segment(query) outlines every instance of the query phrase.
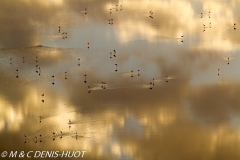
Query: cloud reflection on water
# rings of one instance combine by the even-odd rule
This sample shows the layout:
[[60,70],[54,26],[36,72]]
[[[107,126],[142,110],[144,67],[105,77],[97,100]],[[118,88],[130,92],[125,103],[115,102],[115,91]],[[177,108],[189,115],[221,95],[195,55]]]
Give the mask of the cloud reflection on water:
[[[239,160],[238,147],[239,137],[238,114],[239,76],[236,70],[238,62],[239,38],[238,26],[235,31],[232,25],[239,22],[236,11],[237,1],[167,1],[113,1],[109,0],[93,1],[29,1],[1,1],[0,11],[2,24],[0,28],[1,58],[0,101],[1,111],[0,128],[1,140],[9,141],[8,145],[0,148],[7,151],[13,148],[19,150],[24,144],[24,133],[28,136],[25,149],[74,150],[79,147],[88,151],[87,159],[154,159],[222,159],[226,159],[229,155]],[[117,4],[122,5],[123,11],[115,11],[110,15],[109,10]],[[35,142],[35,136],[43,135],[43,143]],[[116,48],[118,57],[110,59],[109,55]],[[68,38],[63,40],[61,32],[68,32]],[[36,72],[36,65],[42,69],[40,77]],[[229,56],[233,60],[229,66],[225,61]],[[220,77],[213,71],[221,67]],[[150,84],[155,77],[155,84],[150,91]],[[116,62],[119,66],[119,72],[114,72]],[[114,18],[113,25],[107,24],[110,18]],[[101,88],[101,82],[106,82],[106,89]],[[19,79],[15,78],[16,70],[19,69]],[[153,20],[148,14],[151,9],[153,13]],[[84,83],[84,74],[87,74],[87,84]],[[55,75],[55,84],[52,85],[52,75]],[[64,79],[64,74],[67,70],[68,80]],[[88,95],[88,86],[94,89]],[[166,82],[165,76],[172,77]],[[140,76],[135,75],[139,68]],[[13,65],[8,64],[11,57]],[[34,61],[38,55],[38,64]],[[56,138],[51,134],[56,131]],[[87,15],[83,14],[87,7]],[[211,10],[211,18],[207,17]],[[58,26],[62,27],[58,34]],[[135,71],[131,78],[131,70]],[[40,124],[38,116],[42,117]],[[86,47],[90,42],[90,49]],[[80,66],[77,65],[81,57]],[[202,11],[203,18],[199,17]],[[26,62],[22,63],[23,56]],[[60,130],[65,133],[60,135]],[[43,92],[45,96],[41,97]]]

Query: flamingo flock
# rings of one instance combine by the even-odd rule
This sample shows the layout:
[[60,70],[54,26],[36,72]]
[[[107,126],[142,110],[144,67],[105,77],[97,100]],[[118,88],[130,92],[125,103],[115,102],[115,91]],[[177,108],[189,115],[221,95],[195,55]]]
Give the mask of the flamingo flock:
[[[117,52],[114,48],[110,53],[110,60],[111,58],[113,62],[115,58],[117,58],[116,59],[121,56],[121,53]],[[129,73],[131,78],[142,75],[142,72],[140,75],[140,69],[136,70],[138,71],[131,70],[130,74],[128,69],[128,73]],[[149,89],[152,90],[157,84],[155,77],[149,82]],[[53,140],[54,141],[57,136],[63,137],[63,131],[62,133],[61,129],[59,133],[55,131],[52,132]],[[122,8],[122,5],[115,5],[115,8],[110,8],[110,14],[112,14],[114,9],[115,9],[116,13],[119,9],[121,12]],[[80,75],[84,77],[84,83],[89,83],[90,80],[91,82],[91,77],[89,77],[89,74],[84,73],[86,74],[82,75]],[[35,72],[39,74],[39,77],[41,74],[41,69],[38,63],[35,66]],[[169,82],[170,84],[172,79],[170,74],[170,76],[166,76],[161,79],[165,80],[165,82],[169,84]],[[100,81],[101,87],[104,90],[108,89],[108,87],[107,82],[103,81],[101,83]],[[94,86],[87,85],[87,93],[95,92],[94,91]],[[115,70],[112,72],[119,72],[119,63],[116,63],[116,62],[111,65],[113,71],[113,64],[115,65]],[[36,143],[39,142],[37,141],[42,142],[42,134],[39,134],[39,136],[36,135],[35,138]],[[22,57],[22,63],[28,63],[29,60],[27,56],[25,60],[26,55]],[[69,78],[69,72],[67,78],[67,71],[64,70],[64,79],[69,81],[68,76]],[[68,38],[67,33],[68,32],[63,32],[62,34],[62,38],[66,39]],[[55,85],[55,77],[56,79],[58,78],[54,76],[56,75],[52,75],[52,85]],[[209,23],[205,23],[204,25],[203,23],[203,32],[205,32],[208,25],[207,24]],[[149,13],[149,17],[153,20],[153,12],[152,9]],[[16,78],[20,78],[23,76],[19,77],[19,71],[20,70],[16,69]],[[37,63],[39,62],[38,57],[42,58],[39,55],[35,57],[35,62]],[[28,137],[24,134],[24,143],[28,143],[27,142]],[[113,18],[108,19],[110,25],[113,25]],[[45,94],[43,92],[42,94],[42,100],[40,100],[44,103],[45,102],[44,98]],[[76,140],[79,136],[79,133],[76,131],[74,135],[75,135]],[[70,130],[72,122],[69,118],[68,122]],[[184,42],[184,35],[177,39],[181,39],[181,42]],[[87,48],[91,51],[89,41],[87,44]],[[10,65],[14,64],[13,63],[11,57],[9,60]],[[39,122],[42,123],[42,116],[39,116]],[[208,18],[211,18],[211,13],[209,10],[208,14]],[[228,56],[227,61],[228,66],[230,63],[230,59]],[[78,61],[77,66],[80,66],[80,58],[77,59]],[[217,69],[218,76],[220,76],[220,68]],[[233,29],[236,30],[236,23],[233,24]],[[84,13],[86,16],[87,12],[87,8],[84,9]],[[59,25],[58,30],[59,34],[61,32],[61,28]],[[209,24],[209,28],[213,27],[212,26],[211,21]],[[201,13],[199,17],[203,18],[203,13]],[[76,65],[76,60],[75,58],[74,61],[75,67]],[[122,69],[122,65],[120,65],[120,72]],[[86,48],[86,42],[84,47]],[[88,75],[88,82],[87,79],[87,74]],[[109,52],[108,50],[107,54],[107,56]]]

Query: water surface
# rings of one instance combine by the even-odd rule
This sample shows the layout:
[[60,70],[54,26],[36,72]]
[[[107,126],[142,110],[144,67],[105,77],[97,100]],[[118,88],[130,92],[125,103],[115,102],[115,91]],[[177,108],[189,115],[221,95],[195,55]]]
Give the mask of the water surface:
[[84,157],[79,159],[106,159],[139,160],[150,159],[185,160],[192,159],[210,160],[240,159],[240,153],[240,110],[239,105],[240,81],[239,65],[240,61],[239,50],[240,34],[238,26],[240,22],[239,15],[239,0],[213,0],[209,1],[201,0],[149,0],[98,0],[51,0],[47,1],[35,0],[1,0],[0,5],[0,66],[0,142],[0,152],[7,151],[86,151]]

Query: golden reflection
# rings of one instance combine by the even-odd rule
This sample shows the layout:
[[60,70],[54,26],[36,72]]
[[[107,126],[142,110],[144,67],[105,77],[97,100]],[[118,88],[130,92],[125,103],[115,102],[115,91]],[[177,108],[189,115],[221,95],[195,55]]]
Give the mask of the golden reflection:
[[10,105],[7,101],[1,98],[0,101],[0,113],[1,117],[0,122],[0,131],[14,132],[18,132],[20,130],[21,126],[24,122],[24,117],[20,106],[16,106],[14,107]]
[[[238,22],[236,15],[236,6],[240,1],[203,1],[195,2],[187,0],[180,1],[170,0],[146,1],[142,0],[122,1],[98,0],[100,1],[56,0],[31,2],[26,0],[15,2],[3,0],[0,9],[0,19],[3,24],[0,28],[1,38],[0,62],[2,65],[0,69],[0,127],[1,137],[5,142],[9,141],[6,146],[0,145],[1,150],[13,149],[19,150],[23,147],[27,150],[87,150],[88,159],[166,159],[170,160],[181,159],[219,159],[231,156],[239,160],[239,144],[240,139],[239,124],[239,98],[240,90],[238,68],[239,60],[238,53],[239,49]],[[109,52],[117,49],[117,57],[109,57]],[[115,5],[122,5],[123,10],[114,11]],[[68,32],[68,39],[62,39],[63,32]],[[108,18],[113,18],[113,25],[108,24]],[[37,74],[37,67],[41,67],[41,75]],[[11,3],[16,12],[9,10]],[[113,71],[118,63],[118,72]],[[192,81],[197,81],[199,85],[193,85]],[[15,78],[17,68],[19,77]],[[53,74],[55,83],[51,84]],[[113,8],[112,15],[108,12]],[[87,7],[87,14],[83,11]],[[21,62],[25,56],[25,63]]]
[[[126,10],[133,15],[133,18],[127,17],[123,20],[121,22],[117,27],[117,31],[119,38],[121,42],[126,43],[135,39],[135,37],[142,39],[146,39],[150,41],[156,41],[156,37],[160,36],[167,39],[174,39],[179,38],[183,35],[185,30],[189,30],[196,26],[195,22],[193,18],[194,13],[190,3],[186,2],[178,1],[171,2],[163,1],[154,2],[138,1],[125,1],[124,4],[124,10]],[[157,19],[152,20],[148,18],[148,13],[150,10],[154,12],[153,17],[157,17]],[[171,8],[175,8],[174,12],[171,12]],[[108,5],[106,8],[110,7]],[[188,20],[186,23],[186,18]],[[153,22],[150,21],[155,21]]]

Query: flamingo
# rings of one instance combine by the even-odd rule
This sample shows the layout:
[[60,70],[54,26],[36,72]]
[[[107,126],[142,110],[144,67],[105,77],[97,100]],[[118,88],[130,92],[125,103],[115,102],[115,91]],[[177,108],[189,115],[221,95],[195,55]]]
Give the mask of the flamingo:
[[152,82],[150,82],[150,89],[152,89]]
[[203,24],[203,28],[204,28],[203,32],[205,32],[205,27],[206,29],[205,24]]
[[92,88],[89,86],[88,87],[88,93],[92,92],[91,91],[90,89]]
[[38,73],[38,69],[37,71],[38,65],[36,65],[36,73]]
[[67,79],[66,74],[67,74],[67,70],[65,73],[65,79]]
[[112,9],[110,7],[110,15],[112,13]]
[[80,66],[80,57],[78,60],[78,66]]
[[87,81],[86,80],[86,76],[88,75],[84,74],[85,80],[84,79],[85,84]]
[[115,49],[113,50],[114,54],[113,56],[116,57],[116,50]]
[[131,77],[133,77],[133,69],[131,72]]
[[100,86],[104,89],[106,89],[105,86],[106,82],[100,82],[104,85]]
[[23,56],[23,63],[25,63],[24,58]]
[[16,78],[18,78],[18,69],[16,69],[16,73],[17,72]]
[[110,58],[112,58],[112,55],[111,57],[112,53],[111,51],[110,54]]
[[150,13],[150,16],[148,17],[153,18],[152,14],[153,16],[153,12],[152,11],[148,12]]
[[201,17],[202,19],[203,15],[201,12]]
[[39,68],[39,77],[41,73],[41,71],[40,66]]
[[85,10],[85,14],[87,14],[87,11],[86,13],[87,9],[86,7]]
[[54,75],[52,76],[53,80],[52,84],[54,85]]
[[117,70],[118,72],[117,67],[119,65],[115,64],[116,68],[115,70],[117,73]]
[[210,17],[210,10],[209,12],[209,19]]
[[138,76],[140,76],[140,70],[138,70]]
[[220,74],[219,73],[220,69],[218,69],[218,77]]
[[120,12],[122,9],[122,5],[120,5]]
[[10,63],[12,66],[12,58],[10,58]]
[[166,76],[166,82],[168,82],[168,76]]
[[38,62],[37,57],[36,55],[36,62]]
[[236,30],[236,23],[234,23],[234,30]]
[[113,19],[109,19],[109,24],[113,25]]
[[88,44],[88,50],[89,48],[89,42]]
[[75,134],[76,140],[77,138],[77,130]]

